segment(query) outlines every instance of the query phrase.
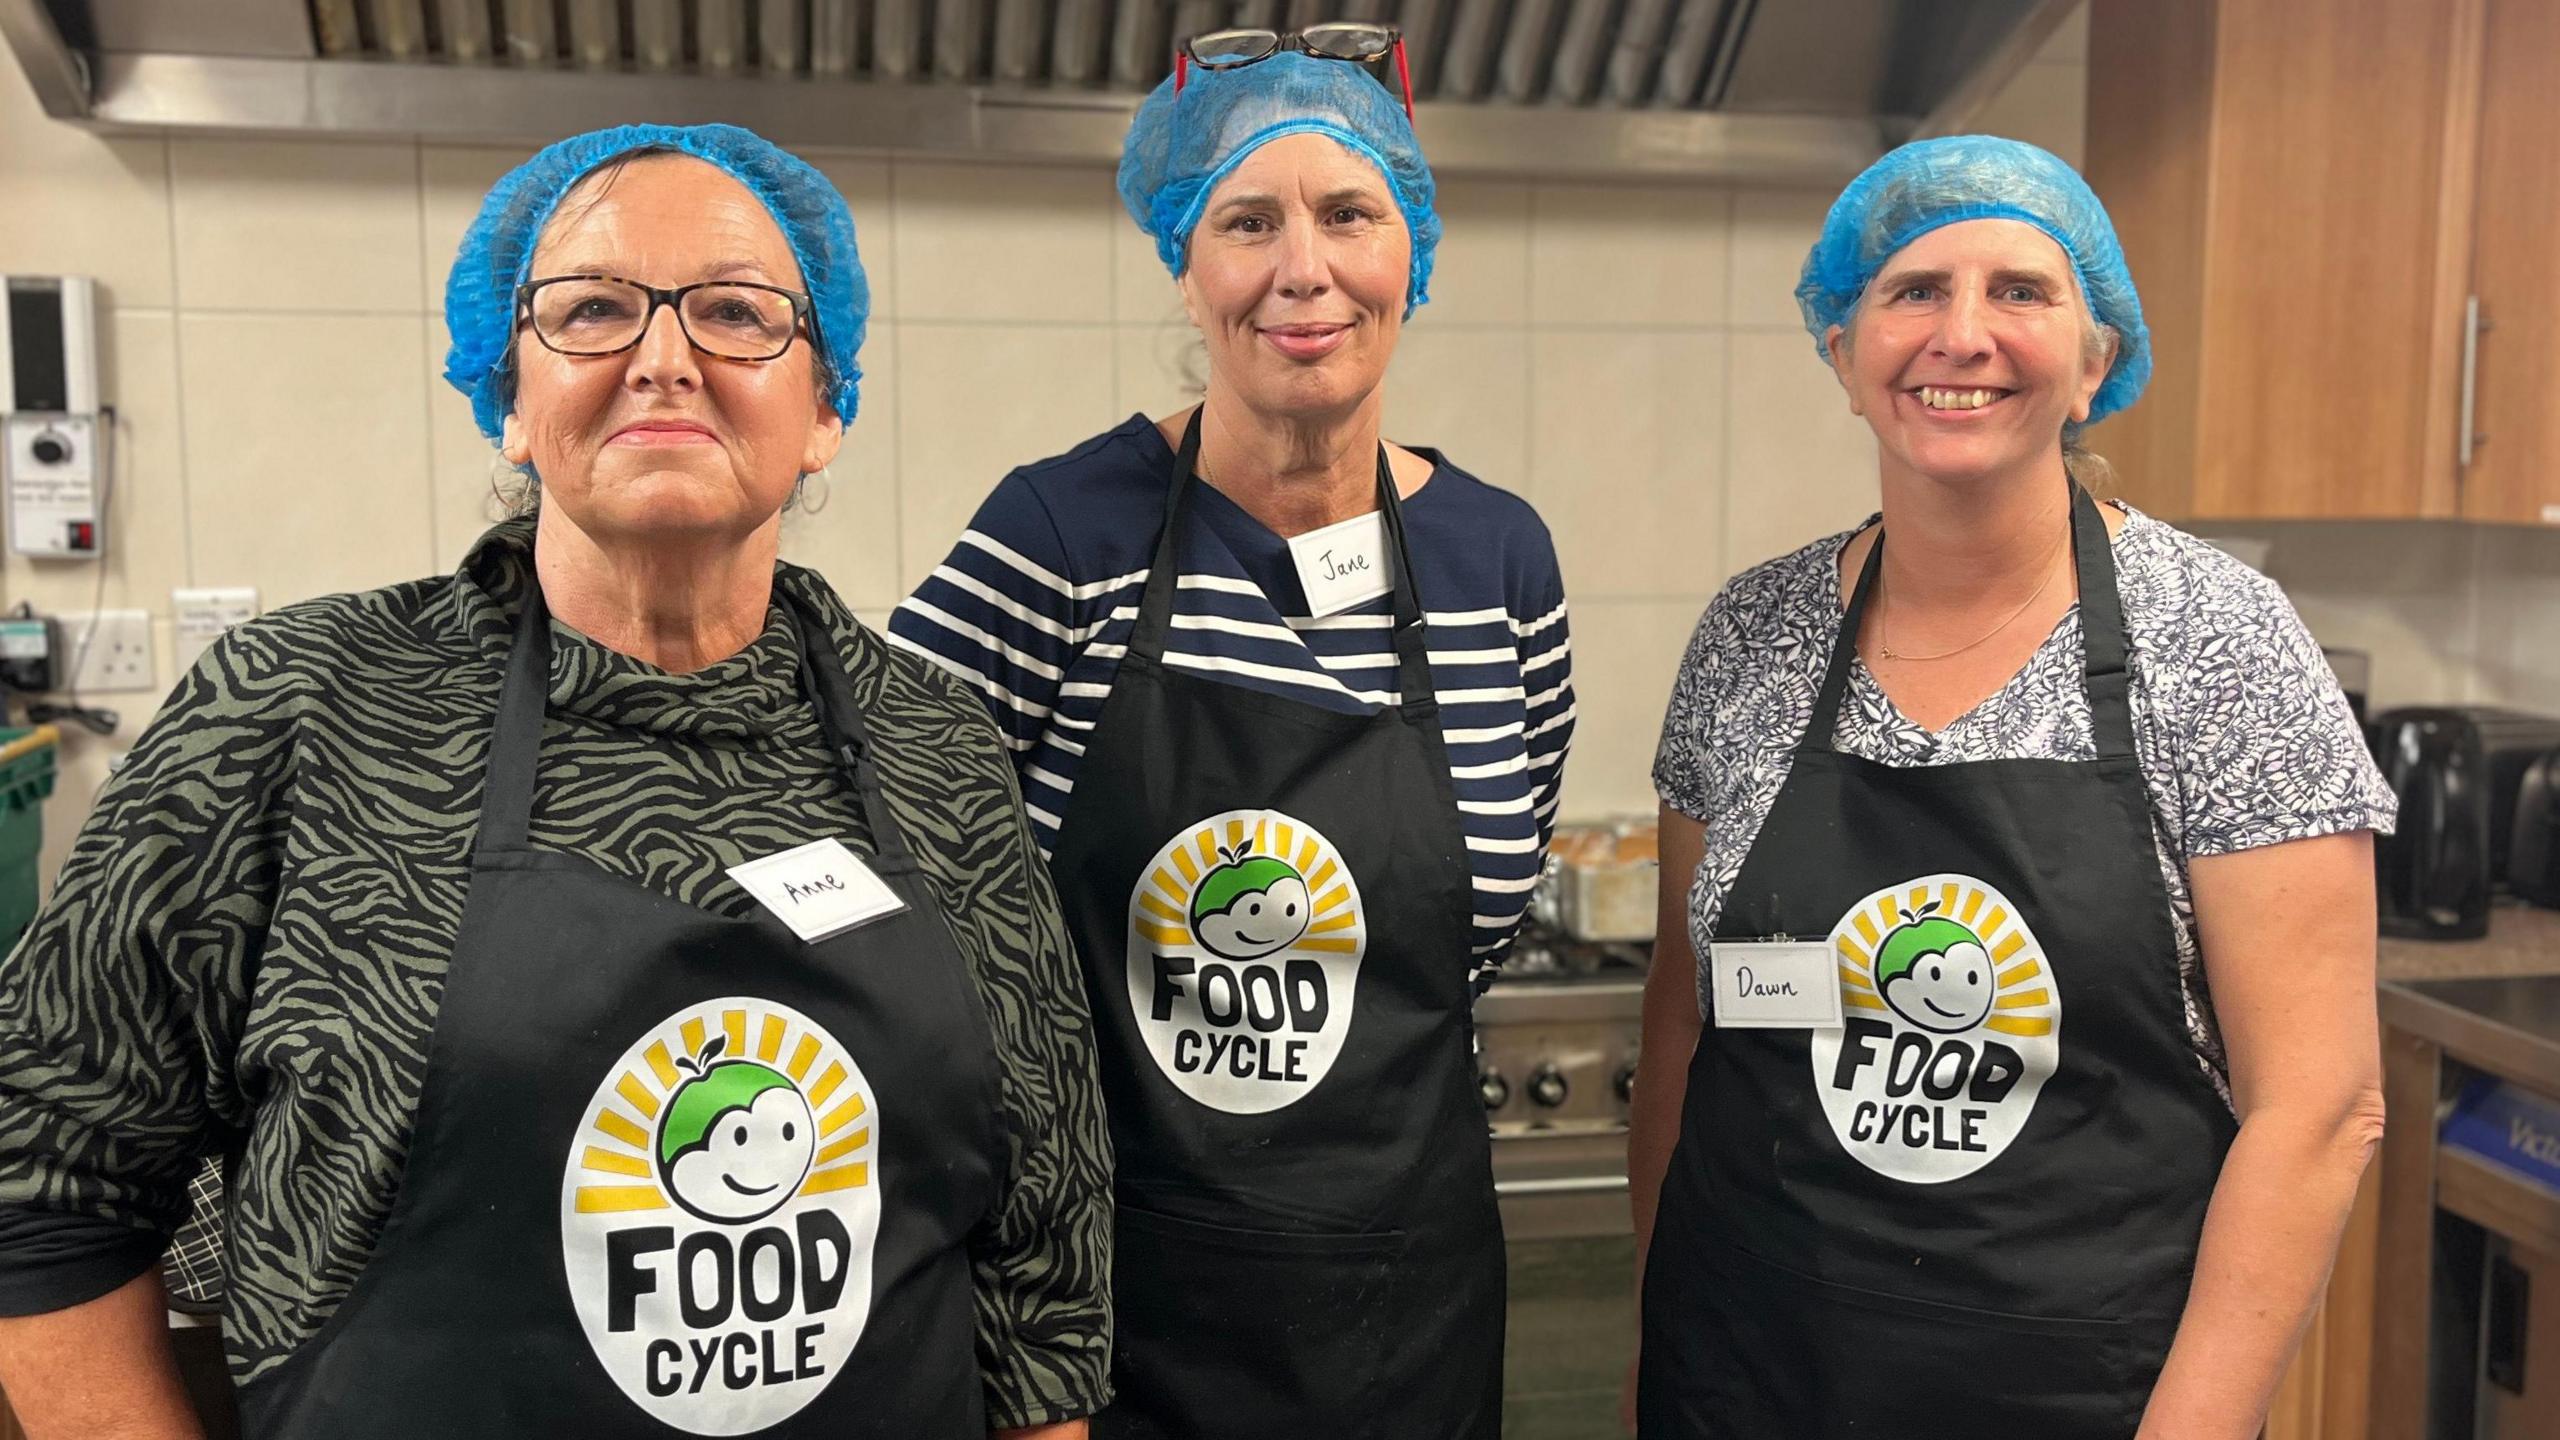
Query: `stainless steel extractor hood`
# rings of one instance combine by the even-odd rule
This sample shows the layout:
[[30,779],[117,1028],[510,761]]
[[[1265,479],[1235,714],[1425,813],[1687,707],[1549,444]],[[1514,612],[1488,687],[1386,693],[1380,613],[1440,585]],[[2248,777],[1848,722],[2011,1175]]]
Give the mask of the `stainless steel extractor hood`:
[[1902,138],[1954,129],[2026,60],[2079,0],[0,0],[0,30],[50,115],[102,129],[385,137],[520,144],[627,120],[739,122],[792,146],[902,154],[1111,163],[1137,98],[1164,75],[1177,36],[1230,24],[1289,28],[1327,17],[1387,20],[1403,28],[1422,133],[1443,172],[1579,178],[1640,175],[1765,183],[1838,181]]

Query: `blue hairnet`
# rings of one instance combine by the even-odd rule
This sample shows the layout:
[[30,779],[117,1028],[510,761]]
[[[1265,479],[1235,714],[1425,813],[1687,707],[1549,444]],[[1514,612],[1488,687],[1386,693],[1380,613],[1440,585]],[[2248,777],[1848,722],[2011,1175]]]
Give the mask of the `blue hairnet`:
[[1118,187],[1124,204],[1141,229],[1155,240],[1160,258],[1176,277],[1185,272],[1187,240],[1218,183],[1250,154],[1274,139],[1299,132],[1325,135],[1373,164],[1387,181],[1412,238],[1411,268],[1405,315],[1425,302],[1441,225],[1434,206],[1435,185],[1402,103],[1357,64],[1283,51],[1262,62],[1227,70],[1192,69],[1178,96],[1170,75],[1144,101],[1132,122],[1118,172]]
[[738,180],[766,206],[795,255],[814,306],[813,341],[831,388],[827,401],[848,425],[857,412],[860,371],[856,359],[866,331],[870,297],[847,203],[821,172],[747,129],[717,124],[686,127],[635,125],[592,131],[550,144],[494,185],[462,242],[448,279],[444,309],[451,338],[444,378],[471,398],[479,429],[495,441],[511,406],[508,357],[515,333],[515,288],[527,279],[538,239],[562,197],[584,177],[612,159],[639,151],[677,152],[705,160]]
[[2094,318],[2116,330],[2120,342],[2110,369],[2091,403],[2090,423],[2133,404],[2151,377],[2152,357],[2139,299],[2111,221],[2094,193],[2065,161],[2031,144],[1988,136],[1954,136],[1905,144],[1883,156],[1850,184],[1833,205],[1803,268],[1796,295],[1805,324],[1827,361],[1829,328],[1846,324],[1865,288],[1890,257],[1920,235],[1953,223],[1994,217],[2022,221],[2049,235],[2070,258]]

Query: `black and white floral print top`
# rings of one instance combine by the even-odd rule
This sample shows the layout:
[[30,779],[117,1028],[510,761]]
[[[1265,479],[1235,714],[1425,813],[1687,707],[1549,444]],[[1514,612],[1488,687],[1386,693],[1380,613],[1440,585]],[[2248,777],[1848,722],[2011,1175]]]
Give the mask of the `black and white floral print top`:
[[[2199,1060],[2228,1100],[2227,1070],[2195,934],[2188,860],[2358,828],[2388,833],[2396,805],[2317,646],[2277,584],[2196,537],[2119,504],[2128,518],[2111,545],[2127,624],[2136,751],[2148,786],[2158,858],[2169,899],[2189,1032]],[[1826,538],[1734,577],[1704,611],[1673,687],[1653,774],[1662,801],[1706,826],[1705,857],[1690,889],[1689,929],[1700,951],[1791,766],[1842,619],[1837,565],[1853,530]],[[1835,742],[1841,751],[1889,765],[1920,766],[2010,758],[2093,759],[2095,750],[2085,688],[2080,613],[2075,604],[2021,670],[1997,693],[1934,735],[1898,712],[1862,661],[1854,663]]]

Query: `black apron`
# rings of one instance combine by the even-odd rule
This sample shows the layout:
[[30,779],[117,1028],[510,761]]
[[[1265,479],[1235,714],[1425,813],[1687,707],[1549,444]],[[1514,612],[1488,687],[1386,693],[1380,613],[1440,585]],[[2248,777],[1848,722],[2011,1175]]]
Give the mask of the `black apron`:
[[549,679],[550,626],[537,583],[530,585],[499,706],[464,913],[447,975],[399,1194],[368,1263],[322,1333],[242,1390],[248,1434],[282,1440],[735,1435],[985,1439],[966,1235],[992,1207],[1001,1160],[991,1036],[964,964],[887,806],[850,682],[824,623],[777,586],[799,638],[802,681],[857,789],[876,853],[865,858],[909,908],[812,945],[764,910],[738,920],[702,912],[571,855],[532,847],[526,838]]
[[2122,1440],[2134,1433],[2183,1308],[2206,1205],[2236,1126],[2189,1043],[2168,906],[2132,733],[2122,613],[2104,519],[2075,485],[2072,522],[2096,759],[2008,759],[1906,769],[1838,753],[1831,741],[1886,538],[1879,533],[1842,622],[1807,733],[1717,923],[1716,938],[1831,937],[1843,989],[1845,1026],[1819,1030],[1708,1029],[1697,1046],[1645,1275],[1639,1434],[1649,1440],[2012,1435],[2047,1440]]
[[1163,663],[1179,569],[1178,540],[1200,442],[1195,414],[1176,460],[1160,539],[1132,637],[1088,746],[1053,861],[1063,905],[1085,967],[1118,1166],[1115,1404],[1095,1420],[1096,1437],[1183,1440],[1469,1440],[1497,1435],[1505,1273],[1485,1122],[1472,1077],[1469,976],[1472,888],[1395,486],[1381,449],[1378,498],[1395,559],[1393,617],[1400,704],[1349,715],[1179,671]]

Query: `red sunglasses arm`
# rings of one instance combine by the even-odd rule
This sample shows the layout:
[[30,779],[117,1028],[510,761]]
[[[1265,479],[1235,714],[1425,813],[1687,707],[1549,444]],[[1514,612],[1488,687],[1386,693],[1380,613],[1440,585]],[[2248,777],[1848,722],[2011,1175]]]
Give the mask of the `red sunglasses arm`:
[[1409,125],[1415,120],[1411,84],[1405,44],[1400,34],[1394,44],[1394,53],[1404,105],[1407,112]]
[[1175,92],[1177,96],[1181,93],[1187,80],[1188,59],[1186,50],[1178,48],[1176,56],[1175,77]]

